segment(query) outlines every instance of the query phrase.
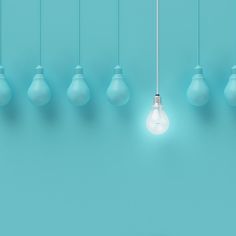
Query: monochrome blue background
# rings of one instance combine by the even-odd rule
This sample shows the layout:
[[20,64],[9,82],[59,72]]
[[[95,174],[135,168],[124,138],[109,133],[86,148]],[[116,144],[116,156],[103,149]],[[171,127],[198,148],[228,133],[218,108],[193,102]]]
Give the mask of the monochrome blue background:
[[131,90],[132,98],[129,104],[122,108],[115,108],[106,100],[105,91],[111,79],[116,61],[116,0],[82,0],[81,57],[86,77],[92,91],[92,101],[87,107],[78,109],[71,106],[66,97],[66,90],[74,73],[75,61],[75,25],[74,0],[45,0],[43,5],[43,67],[54,94],[52,103],[46,109],[36,109],[28,100],[26,93],[34,75],[38,60],[38,0],[3,0],[3,64],[6,70],[6,75],[14,91],[14,101],[8,108],[0,110],[0,236],[78,236],[210,236],[235,235],[236,205],[235,171],[236,163],[235,147],[236,137],[236,110],[228,106],[223,95],[223,91],[231,72],[230,69],[236,61],[236,2],[232,0],[219,1],[207,0],[202,1],[201,21],[202,25],[202,62],[207,82],[211,90],[210,104],[203,108],[194,108],[186,101],[186,90],[191,81],[196,63],[196,8],[197,4],[196,0],[160,0],[160,86],[163,102],[170,118],[171,126],[167,134],[160,137],[151,136],[146,130],[145,121],[151,106],[155,88],[155,0],[121,0],[121,62],[127,82]]

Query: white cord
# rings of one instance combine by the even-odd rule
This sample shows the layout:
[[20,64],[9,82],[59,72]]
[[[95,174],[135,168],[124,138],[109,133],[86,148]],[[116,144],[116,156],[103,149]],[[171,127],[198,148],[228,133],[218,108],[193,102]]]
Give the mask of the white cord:
[[156,94],[159,94],[159,0],[156,0]]

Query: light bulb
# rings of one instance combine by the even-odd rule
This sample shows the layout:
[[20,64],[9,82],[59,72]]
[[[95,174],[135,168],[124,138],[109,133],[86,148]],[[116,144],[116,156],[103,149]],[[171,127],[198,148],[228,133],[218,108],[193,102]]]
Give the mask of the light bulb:
[[149,115],[148,116],[146,123],[147,128],[149,131],[151,133],[155,135],[161,135],[165,133],[168,130],[169,126],[169,120],[167,115],[163,108],[162,104],[161,103],[160,95],[156,95],[154,99],[154,103],[152,107],[152,109]]
[[4,73],[4,69],[1,65],[0,67],[0,106],[3,107],[7,105],[8,105],[12,98],[12,92],[10,87],[5,77]]
[[127,104],[130,98],[130,94],[129,89],[124,80],[122,72],[122,69],[119,65],[114,68],[115,73],[109,86],[106,93],[107,93],[108,100],[114,105],[117,106],[122,106]]
[[90,98],[90,91],[88,86],[84,78],[83,72],[83,68],[81,66],[77,66],[76,68],[76,72],[69,87],[67,91],[67,94],[68,98],[73,105],[76,106],[83,106],[87,104],[89,102]]
[[196,69],[196,74],[193,76],[192,81],[187,91],[187,97],[190,103],[191,104],[195,106],[199,107],[203,106],[207,104],[209,100],[209,89],[207,85],[203,74],[203,70],[201,66],[198,66],[194,69]]
[[37,70],[37,74],[35,75],[31,84],[28,90],[28,96],[32,103],[36,106],[38,106],[38,107],[47,105],[50,102],[51,98],[51,91],[44,77],[43,70],[44,69],[40,66],[39,66],[35,69]]
[[235,65],[232,69],[232,75],[230,77],[226,87],[224,91],[224,93],[225,97],[229,104],[230,105],[234,107],[236,107],[236,67]]

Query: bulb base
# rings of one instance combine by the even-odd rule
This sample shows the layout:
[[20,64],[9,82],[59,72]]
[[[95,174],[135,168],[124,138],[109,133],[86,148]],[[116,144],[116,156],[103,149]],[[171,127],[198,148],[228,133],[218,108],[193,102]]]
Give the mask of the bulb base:
[[153,105],[156,106],[160,106],[161,104],[161,98],[160,94],[156,94],[153,101]]

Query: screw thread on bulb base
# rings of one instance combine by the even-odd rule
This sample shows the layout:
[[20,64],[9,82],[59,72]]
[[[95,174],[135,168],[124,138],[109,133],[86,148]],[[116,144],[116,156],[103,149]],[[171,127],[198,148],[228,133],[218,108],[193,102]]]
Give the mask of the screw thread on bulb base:
[[157,106],[161,105],[161,98],[160,94],[156,94],[154,98],[154,105],[159,105]]

